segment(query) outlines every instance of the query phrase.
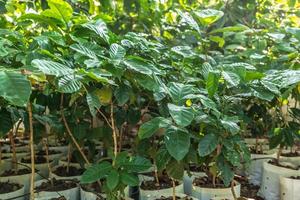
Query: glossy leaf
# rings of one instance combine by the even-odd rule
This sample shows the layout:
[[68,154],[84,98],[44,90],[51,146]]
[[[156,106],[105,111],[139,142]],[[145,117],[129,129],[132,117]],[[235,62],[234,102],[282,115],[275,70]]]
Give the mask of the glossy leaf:
[[74,72],[73,69],[72,69],[67,66],[57,62],[45,60],[41,60],[35,59],[37,60],[33,60],[32,63],[33,67],[35,67],[45,74],[48,75],[53,75],[58,77],[60,76],[72,74]]
[[201,157],[207,156],[208,155],[216,149],[218,143],[218,139],[215,134],[206,134],[200,141],[198,147],[198,152]]
[[170,128],[168,128],[165,135],[164,140],[167,149],[170,155],[178,161],[182,160],[187,154],[189,150],[190,144],[190,136],[186,133],[178,129]]
[[117,172],[114,168],[113,170],[111,170],[106,179],[107,179],[107,186],[110,191],[112,191],[116,188],[119,183],[119,175],[118,170]]
[[177,106],[173,104],[168,104],[168,106],[169,112],[172,117],[177,125],[182,126],[180,127],[185,127],[189,125],[190,125],[194,118],[194,113],[192,109],[193,108],[182,106]]
[[95,164],[87,168],[87,170],[82,174],[81,179],[81,183],[92,183],[101,179],[105,177],[110,173],[112,169],[112,165],[108,162],[104,161],[106,162],[98,163],[100,164]]
[[0,96],[2,97],[6,100],[11,104],[17,106],[22,106],[20,107],[26,106],[26,105],[29,100],[31,93],[31,85],[30,83],[25,76],[18,72],[8,71],[0,71]]

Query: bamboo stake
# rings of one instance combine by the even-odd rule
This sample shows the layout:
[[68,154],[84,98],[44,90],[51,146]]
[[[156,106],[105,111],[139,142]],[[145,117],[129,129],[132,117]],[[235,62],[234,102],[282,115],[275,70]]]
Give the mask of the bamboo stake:
[[35,170],[35,158],[34,153],[35,155],[34,149],[33,132],[33,128],[32,111],[32,104],[30,103],[28,103],[29,122],[30,132],[30,141],[31,159],[31,175],[30,192],[30,200],[34,200],[34,188]]

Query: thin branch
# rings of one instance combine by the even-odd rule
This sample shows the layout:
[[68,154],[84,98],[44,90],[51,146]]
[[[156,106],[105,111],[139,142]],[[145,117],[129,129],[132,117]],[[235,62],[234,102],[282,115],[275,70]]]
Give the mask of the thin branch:
[[111,128],[113,129],[112,124],[110,124],[109,120],[107,118],[101,110],[97,108],[97,110],[104,119],[106,122],[110,127]]
[[63,99],[64,97],[62,92],[61,96],[61,100],[60,107],[62,119],[65,126],[68,134],[72,140],[78,150],[85,161],[89,166],[90,164],[90,163],[82,150],[74,137],[72,133],[68,124],[64,115],[63,106]]
[[33,132],[33,128],[32,105],[31,103],[28,103],[29,122],[30,132],[30,141],[31,159],[31,174],[30,191],[30,200],[34,200],[35,199],[34,195],[34,190],[35,172],[35,153],[34,149]]
[[[113,102],[111,102],[111,108],[110,112],[111,111],[110,115],[111,119],[112,130],[113,134],[114,148],[114,154],[115,158],[116,158],[118,151],[117,135],[115,127],[114,117]],[[113,166],[114,164],[116,162],[113,162]]]

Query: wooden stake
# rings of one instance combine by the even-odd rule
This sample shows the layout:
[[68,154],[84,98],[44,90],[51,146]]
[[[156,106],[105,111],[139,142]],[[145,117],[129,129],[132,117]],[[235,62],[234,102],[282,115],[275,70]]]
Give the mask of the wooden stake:
[[29,118],[30,136],[30,141],[31,159],[31,174],[30,191],[30,200],[34,200],[34,189],[35,171],[35,154],[34,147],[33,130],[33,125],[32,108],[32,104],[30,103],[28,103],[28,110]]

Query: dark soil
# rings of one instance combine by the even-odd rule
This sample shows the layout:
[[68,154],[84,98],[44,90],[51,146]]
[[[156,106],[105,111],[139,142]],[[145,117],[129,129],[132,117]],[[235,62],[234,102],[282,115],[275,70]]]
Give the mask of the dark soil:
[[7,182],[0,182],[0,194],[3,194],[13,192],[18,190],[23,187],[20,184]]
[[268,162],[268,163],[279,167],[282,167],[294,170],[298,170],[299,166],[298,168],[294,168],[291,166],[286,166],[279,163],[274,159],[269,161]]
[[1,160],[10,159],[12,157],[10,157],[4,156],[6,157],[2,157]]
[[35,188],[38,191],[36,192],[43,191],[51,191],[49,192],[57,191],[61,191],[74,188],[78,186],[77,185],[76,182],[71,181],[67,180],[60,180],[52,179],[53,182],[53,186],[50,181],[45,182],[43,183],[39,186]]
[[62,196],[63,197],[54,198],[49,199],[51,200],[66,200],[66,198]]
[[223,183],[216,183],[215,186],[213,185],[211,179],[210,181],[208,177],[198,177],[200,178],[195,178],[193,182],[194,187],[195,186],[198,186],[204,188],[228,188],[226,187],[225,187]]
[[16,171],[14,170],[10,170],[12,169],[4,171],[0,176],[3,177],[12,176],[21,175],[30,174],[31,172],[31,170],[27,168],[23,168],[25,169],[20,169]]
[[281,156],[288,157],[296,157],[300,156],[300,153],[298,152],[290,152],[286,153],[281,153]]
[[203,166],[199,166],[194,164],[190,164],[189,166],[189,170],[192,172],[205,172],[205,168]]
[[[35,159],[35,164],[42,164],[47,162],[47,159],[43,156],[36,156]],[[31,163],[31,158],[22,158],[21,161],[23,163]],[[50,162],[52,162],[51,159]]]
[[[155,200],[173,200],[173,197],[172,196],[168,197],[161,196],[160,198],[156,198]],[[176,200],[178,199],[179,200],[192,200],[192,198],[188,197],[180,197],[176,196]]]
[[[103,193],[103,192],[98,183],[96,182],[89,184],[82,184],[81,186],[84,191],[86,191],[100,194]],[[103,185],[102,182],[101,185]]]
[[[72,156],[70,160],[70,163],[78,163],[79,165],[79,163],[75,157],[76,156]],[[66,158],[62,161],[68,162],[68,159]]]
[[[48,150],[48,155],[51,155],[63,153],[61,151],[53,150]],[[47,155],[45,150],[41,150],[37,152],[36,151],[36,155],[41,156]]]
[[259,147],[256,151],[255,148],[256,147],[250,147],[250,153],[253,154],[259,154],[263,155],[267,154],[265,153],[261,150],[260,149]]
[[300,176],[292,176],[289,178],[293,179],[300,180]]
[[[167,176],[164,175],[159,177],[159,185],[155,180],[147,181],[143,181],[140,187],[144,190],[157,190],[169,188],[172,188],[173,184],[172,186],[172,180]],[[176,186],[180,184],[179,183],[178,181],[175,181],[175,184]]]
[[67,166],[59,166],[53,173],[57,175],[62,177],[66,177],[77,176],[82,175],[85,170],[83,169],[79,169],[73,166],[69,166],[69,172],[67,172]]
[[241,185],[241,195],[242,197],[251,198],[255,200],[263,200],[265,199],[259,196],[257,196],[257,193],[260,188],[260,186],[256,186],[248,182],[247,178],[241,177],[236,177],[235,180],[237,180]]

